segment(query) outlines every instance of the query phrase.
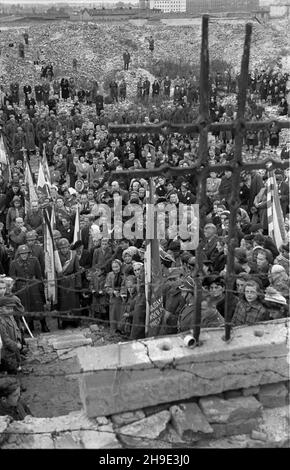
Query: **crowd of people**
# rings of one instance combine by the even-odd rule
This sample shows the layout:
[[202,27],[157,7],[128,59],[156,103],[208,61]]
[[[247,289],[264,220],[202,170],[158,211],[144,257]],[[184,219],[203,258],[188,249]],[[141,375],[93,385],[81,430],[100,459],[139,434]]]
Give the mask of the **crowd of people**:
[[[109,123],[156,123],[166,120],[174,122],[191,122],[197,117],[198,89],[196,80],[183,78],[156,80],[152,83],[145,77],[140,79],[137,85],[138,104],[134,103],[125,110],[117,104],[126,98],[126,83],[111,82],[108,105],[97,82],[91,82],[87,89],[81,89],[72,77],[55,78],[52,65],[48,64],[42,71],[39,82],[34,88],[28,83],[19,92],[19,84],[13,81],[8,90],[0,89],[0,135],[10,163],[9,169],[1,157],[0,196],[0,333],[2,342],[1,369],[14,374],[21,368],[21,358],[25,348],[24,326],[19,317],[28,313],[27,324],[32,332],[39,320],[42,332],[49,331],[45,315],[45,296],[46,274],[44,248],[44,211],[51,216],[54,212],[53,235],[61,266],[57,276],[57,304],[53,307],[63,316],[58,322],[59,328],[80,325],[82,316],[88,316],[130,339],[144,338],[145,334],[146,300],[145,292],[144,259],[146,244],[146,205],[148,201],[148,178],[139,178],[134,170],[160,168],[163,164],[186,169],[196,162],[198,153],[198,135],[130,133],[115,134],[108,130]],[[244,171],[241,177],[235,257],[235,292],[230,314],[233,327],[287,316],[289,304],[289,169],[275,170],[286,235],[280,247],[268,235],[266,170]],[[188,177],[155,177],[155,206],[166,213],[164,232],[160,240],[160,258],[163,272],[162,289],[164,313],[158,334],[170,334],[188,330],[192,325],[194,306],[196,252],[190,245],[188,232],[172,235],[172,215],[182,206],[190,206],[196,203],[198,180],[192,172]],[[206,224],[200,236],[205,239],[203,269],[203,293],[201,327],[223,326],[225,310],[225,283],[228,242],[232,172],[227,170],[222,172],[211,171],[207,180],[206,201]],[[249,88],[246,119],[259,120],[264,119],[266,103],[277,107],[277,115],[288,116],[286,95],[288,75],[277,72],[255,70],[249,77]],[[228,122],[236,117],[237,78],[225,71],[210,78],[210,117],[212,122]],[[279,127],[273,122],[268,129],[246,132],[243,151],[244,158],[254,159],[267,155],[284,160],[289,159],[290,140],[281,148]],[[211,134],[209,141],[209,164],[230,162],[233,157],[235,131],[221,131]],[[138,236],[128,237],[118,231],[113,212],[117,201],[121,202],[123,224],[131,218],[131,208],[138,207],[142,215]],[[37,186],[38,168],[33,168],[33,181],[38,199],[28,204],[30,191],[25,174],[26,165],[43,161],[43,154],[48,164],[47,191]],[[74,228],[78,211],[80,215],[80,237],[74,242]],[[127,50],[123,56],[125,70],[129,67],[130,55]],[[159,94],[163,98],[161,103],[154,101]],[[69,314],[77,318],[64,319]],[[110,216],[103,208],[109,208]]]

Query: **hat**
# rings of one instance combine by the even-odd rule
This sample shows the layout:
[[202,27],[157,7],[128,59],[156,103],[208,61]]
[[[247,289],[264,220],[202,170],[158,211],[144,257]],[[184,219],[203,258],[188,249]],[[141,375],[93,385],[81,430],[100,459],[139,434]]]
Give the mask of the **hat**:
[[29,247],[26,245],[20,245],[18,249],[18,254],[22,254],[29,253],[30,251]]
[[21,202],[21,198],[19,196],[15,195],[12,200],[12,202],[19,201],[17,202]]
[[174,279],[180,277],[184,274],[183,269],[175,267],[168,269],[167,279]]
[[180,286],[179,287],[180,290],[190,292],[194,292],[195,288],[195,283],[192,277],[188,276],[184,281],[182,285]]
[[224,288],[225,283],[224,279],[222,277],[218,276],[214,277],[211,277],[207,279],[207,283],[206,283],[208,287],[213,284],[218,284],[216,285],[223,286]]
[[61,235],[60,231],[56,230],[53,230],[53,236],[54,240],[56,238],[61,238]]
[[267,301],[283,305],[286,305],[287,303],[285,298],[275,289],[274,288],[269,286],[269,287],[266,288],[265,296],[264,300]]
[[61,238],[58,243],[58,247],[60,248],[69,247],[70,245],[68,239],[64,238]]
[[242,248],[235,248],[234,253],[234,255],[237,259],[239,263],[243,264],[247,262],[247,251]]
[[254,233],[261,229],[262,229],[262,225],[259,223],[255,224],[251,224],[250,229],[251,233]]
[[181,261],[185,263],[187,263],[192,256],[191,253],[187,252],[189,251],[185,251],[181,254],[180,259]]
[[125,249],[122,254],[122,259],[124,259],[126,255],[128,255],[132,258],[133,255],[130,249],[128,248],[129,249]]
[[113,263],[118,264],[121,268],[122,266],[122,262],[118,259],[117,258],[113,260],[112,263],[113,265]]
[[175,262],[175,259],[173,257],[160,247],[159,250],[159,252],[161,260],[173,262]]
[[271,270],[271,274],[277,273],[286,272],[283,266],[279,265],[280,264],[276,264],[272,266]]
[[4,397],[7,397],[13,393],[18,389],[20,385],[17,379],[7,376],[3,376],[5,377],[1,377],[0,386],[0,395]]
[[37,232],[34,230],[30,230],[32,231],[28,231],[26,234],[26,240],[29,239],[37,239]]
[[133,270],[134,269],[138,267],[142,267],[143,265],[143,263],[135,261],[135,262],[132,263]]
[[70,187],[68,189],[70,195],[76,195],[77,193],[77,192],[74,188]]
[[82,246],[84,246],[83,242],[81,240],[77,240],[72,246],[71,244],[71,250],[75,250]]

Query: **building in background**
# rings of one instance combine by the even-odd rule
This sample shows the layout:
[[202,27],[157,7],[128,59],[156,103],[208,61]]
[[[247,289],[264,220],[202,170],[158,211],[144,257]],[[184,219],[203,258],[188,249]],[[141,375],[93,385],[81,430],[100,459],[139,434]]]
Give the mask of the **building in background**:
[[258,10],[260,6],[259,0],[186,0],[186,9],[187,13],[191,13],[195,14],[202,13],[212,13],[235,12],[250,12],[254,10]]
[[143,10],[147,9],[151,9],[160,10],[163,12],[167,13],[174,12],[186,12],[186,0],[139,0],[139,8]]
[[139,8],[143,10],[149,9],[150,7],[150,1],[148,0],[139,0]]

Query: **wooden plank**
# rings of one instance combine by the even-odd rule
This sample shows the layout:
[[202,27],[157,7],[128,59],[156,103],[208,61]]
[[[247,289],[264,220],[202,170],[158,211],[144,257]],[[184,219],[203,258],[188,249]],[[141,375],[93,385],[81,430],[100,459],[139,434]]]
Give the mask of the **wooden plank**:
[[[147,133],[160,133],[167,136],[169,133],[190,134],[195,133],[199,133],[200,129],[200,123],[198,120],[188,124],[183,123],[179,124],[172,123],[169,121],[163,121],[157,124],[147,124],[149,125],[141,124],[109,124],[109,132],[116,133],[134,133],[138,134]],[[264,121],[247,121],[245,124],[246,129],[256,131],[261,129],[270,128],[271,124],[275,123],[279,130],[285,128],[290,128],[290,120],[266,120]],[[226,123],[209,123],[208,129],[210,132],[215,131],[230,130],[234,128],[235,124],[233,121]]]
[[[203,232],[206,216],[206,208],[205,204],[206,198],[206,187],[208,159],[208,135],[209,113],[209,62],[208,39],[208,30],[209,16],[205,14],[202,18],[202,37],[200,61],[200,105],[199,126],[200,124],[199,135],[198,164],[202,170],[199,174],[198,182],[197,197],[196,202],[199,206],[199,222],[200,232]],[[203,235],[196,250],[196,264],[194,272],[195,284],[195,311],[192,320],[192,324],[194,331],[194,337],[197,344],[199,340],[201,321],[202,282],[203,274],[203,251],[205,243]]]
[[241,66],[241,71],[239,79],[238,104],[237,117],[235,128],[234,167],[235,166],[232,177],[232,184],[231,195],[229,203],[229,209],[230,213],[229,220],[228,249],[226,283],[225,310],[225,340],[228,341],[230,339],[231,323],[230,311],[233,304],[233,290],[235,279],[234,256],[235,247],[237,247],[237,235],[236,224],[237,212],[240,205],[239,190],[240,192],[240,177],[242,158],[242,150],[245,130],[244,121],[248,83],[248,79],[252,25],[247,23],[245,37],[244,48]]
[[[134,177],[135,178],[164,176],[164,177],[189,175],[193,173],[195,174],[202,171],[198,163],[195,163],[189,167],[185,168],[172,167],[169,165],[165,165],[158,168],[149,169],[131,170],[122,170],[122,176]],[[290,160],[286,160],[280,161],[269,158],[269,159],[261,161],[257,161],[252,163],[248,163],[242,162],[240,166],[242,170],[251,171],[257,169],[266,168],[266,163],[271,161],[272,165],[271,168],[275,169],[280,168],[285,169],[290,166]],[[236,166],[231,163],[227,163],[225,164],[218,164],[210,165],[206,170],[217,172],[227,170],[234,170]],[[120,175],[120,171],[114,171],[110,173],[113,177]]]

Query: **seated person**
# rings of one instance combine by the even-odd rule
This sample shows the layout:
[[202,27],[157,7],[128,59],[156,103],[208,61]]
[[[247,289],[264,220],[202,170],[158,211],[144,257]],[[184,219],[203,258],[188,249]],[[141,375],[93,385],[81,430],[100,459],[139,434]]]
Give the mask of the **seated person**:
[[0,416],[5,416],[7,415],[11,417],[15,420],[23,420],[26,415],[32,415],[27,405],[21,400],[20,393],[20,385],[18,381],[14,378],[6,376],[0,376]]

